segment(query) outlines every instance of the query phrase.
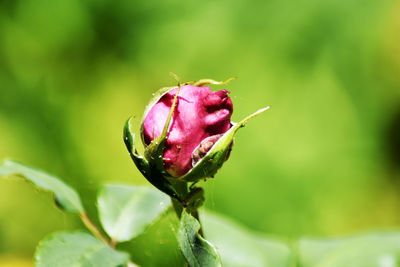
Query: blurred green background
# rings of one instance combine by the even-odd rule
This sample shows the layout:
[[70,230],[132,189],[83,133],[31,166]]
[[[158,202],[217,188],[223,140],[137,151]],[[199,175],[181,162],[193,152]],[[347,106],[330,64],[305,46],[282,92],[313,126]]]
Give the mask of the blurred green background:
[[[13,158],[56,174],[78,189],[92,215],[97,211],[94,202],[97,187],[104,183],[147,184],[132,163],[122,142],[122,125],[131,114],[140,117],[152,93],[159,88],[176,84],[168,74],[172,70],[185,81],[206,78],[221,80],[234,76],[240,77],[228,85],[234,104],[233,120],[237,121],[261,107],[271,105],[272,109],[250,122],[238,135],[231,158],[215,178],[204,184],[207,189],[206,207],[233,218],[252,229],[293,240],[301,236],[338,236],[380,229],[398,229],[400,225],[400,44],[400,1],[377,0],[215,1],[47,0],[2,0],[0,4],[0,158]],[[82,227],[73,215],[62,214],[54,205],[49,194],[43,194],[22,180],[2,179],[0,185],[0,266],[29,265],[35,246],[46,234],[58,230]]]

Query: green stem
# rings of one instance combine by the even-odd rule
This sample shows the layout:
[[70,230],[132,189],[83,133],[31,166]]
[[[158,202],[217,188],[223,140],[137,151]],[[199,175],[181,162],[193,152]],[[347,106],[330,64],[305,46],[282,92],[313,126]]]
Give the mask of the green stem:
[[199,232],[200,236],[204,237],[204,236],[197,206],[193,206],[193,202],[191,205],[190,203],[196,199],[199,195],[203,193],[203,189],[198,187],[194,188],[188,187],[186,182],[184,182],[178,181],[180,182],[175,182],[174,187],[176,190],[180,195],[180,199],[182,199],[182,201],[176,200],[178,199],[171,198],[173,206],[174,209],[177,215],[178,219],[180,219],[183,211],[185,209],[187,209],[195,219],[199,222],[200,226]]
[[173,207],[178,218],[179,219],[180,219],[183,211],[183,207],[182,203],[177,200],[173,198],[171,198],[171,199],[173,206]]
[[108,245],[110,245],[108,240],[107,239],[94,224],[88,216],[86,212],[83,212],[79,214],[79,215],[81,219],[84,224],[94,236],[98,238],[99,240]]
[[[79,214],[79,215],[81,219],[84,224],[93,235],[105,244],[111,247],[111,248],[115,249],[115,247],[117,242],[115,240],[111,240],[110,243],[108,240],[101,232],[91,220],[85,211]],[[139,266],[130,261],[129,261],[127,265],[127,267],[139,267]]]
[[113,237],[110,241],[109,245],[113,248],[115,248],[117,244],[117,239],[116,241]]

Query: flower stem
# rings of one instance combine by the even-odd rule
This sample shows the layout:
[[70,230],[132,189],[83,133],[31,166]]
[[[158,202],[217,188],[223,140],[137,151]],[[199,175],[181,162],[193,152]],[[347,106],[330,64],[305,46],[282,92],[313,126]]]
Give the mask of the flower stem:
[[117,244],[117,240],[113,239],[111,239],[109,245],[113,248],[115,248]]
[[182,214],[183,208],[183,206],[181,202],[173,198],[171,198],[171,199],[173,206],[173,207],[178,218],[179,219],[180,219]]
[[[81,219],[84,224],[93,235],[105,244],[109,246],[114,249],[115,249],[116,243],[118,243],[114,240],[108,241],[108,240],[101,232],[91,220],[85,211],[79,214],[79,215]],[[127,267],[139,267],[139,266],[130,261],[127,263]]]
[[[204,200],[204,190],[199,187],[190,187],[188,188],[186,183],[178,184],[180,183],[174,185],[178,193],[179,192],[181,196],[185,196],[180,200],[171,198],[174,209],[177,215],[178,219],[180,219],[182,214],[183,210],[187,210],[200,224],[199,235],[204,238],[201,222],[199,216],[198,207],[201,206]],[[176,186],[180,184],[180,187]]]
[[84,224],[93,235],[105,244],[110,245],[108,240],[107,239],[94,224],[88,216],[86,212],[83,212],[79,214],[79,215],[81,219]]

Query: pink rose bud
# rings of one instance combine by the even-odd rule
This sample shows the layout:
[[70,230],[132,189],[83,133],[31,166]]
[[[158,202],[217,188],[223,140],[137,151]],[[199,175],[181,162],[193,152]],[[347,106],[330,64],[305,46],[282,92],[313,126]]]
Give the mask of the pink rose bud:
[[[222,135],[230,129],[232,125],[230,120],[233,110],[232,102],[228,95],[230,91],[222,90],[213,93],[208,86],[199,87],[191,85],[184,85],[180,89],[177,99],[177,103],[170,122],[164,145],[164,152],[163,157],[165,170],[173,177],[180,177],[184,175],[195,166],[197,162],[202,159]],[[170,112],[174,98],[177,92],[178,88],[173,88],[166,93],[150,108],[143,121],[142,132],[143,141],[147,145],[160,136],[163,130]]]
[[268,107],[259,110],[237,123],[230,122],[233,109],[232,102],[228,95],[230,91],[224,90],[212,92],[207,84],[222,85],[228,83],[232,78],[224,82],[219,82],[205,78],[196,82],[185,83],[179,87],[172,87],[162,88],[154,94],[153,98],[147,107],[141,125],[141,137],[145,146],[144,155],[139,154],[135,145],[135,136],[132,126],[134,122],[134,117],[129,118],[124,127],[124,142],[133,161],[145,178],[152,184],[160,190],[172,197],[181,200],[185,197],[179,193],[174,182],[169,179],[176,176],[181,182],[196,182],[202,179],[206,179],[214,176],[229,156],[231,151],[235,133],[246,124],[248,120],[268,109]]

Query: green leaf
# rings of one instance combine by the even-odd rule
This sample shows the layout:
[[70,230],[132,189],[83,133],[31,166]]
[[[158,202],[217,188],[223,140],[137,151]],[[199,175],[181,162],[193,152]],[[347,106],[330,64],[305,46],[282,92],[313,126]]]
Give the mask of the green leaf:
[[153,188],[145,186],[108,185],[105,185],[100,191],[98,197],[98,205],[100,220],[107,234],[115,241],[121,242],[130,240],[140,234],[170,206],[171,202],[169,197],[165,194]]
[[69,233],[65,232],[61,233],[52,234],[43,240],[37,248],[35,255],[35,267],[64,267],[68,266],[81,267],[87,267],[91,266],[102,267],[109,267],[126,266],[129,260],[129,255],[126,253],[117,251],[85,232],[75,232]]
[[325,240],[317,239],[301,239],[298,244],[299,262],[301,267],[341,267],[345,266],[358,267],[395,267],[400,265],[400,232],[387,232],[385,233],[373,233],[365,235],[339,239],[329,239]]
[[191,215],[184,210],[181,219],[177,236],[178,242],[180,246],[182,252],[187,261],[191,267],[208,267],[221,266],[221,261],[216,249],[212,244],[200,236],[198,232],[200,229],[200,225],[198,221]]
[[205,235],[218,249],[223,265],[227,267],[245,267],[249,266],[256,267],[287,267],[292,266],[293,257],[290,249],[287,244],[279,241],[268,239],[261,234],[252,232],[233,221],[211,212],[202,212],[200,217]]
[[245,126],[248,120],[269,109],[269,106],[255,112],[230,128],[213,146],[210,150],[188,173],[178,179],[190,182],[194,182],[206,178],[213,177],[223,164],[225,161],[230,150],[230,146],[233,141],[235,133],[241,128]]
[[48,174],[42,171],[14,161],[6,160],[3,165],[0,165],[0,175],[20,175],[28,180],[38,187],[42,189],[50,191],[54,193],[55,199],[56,204],[62,209],[69,212],[76,213],[80,213],[85,212],[79,196],[75,190],[56,177]]
[[165,214],[148,227],[144,233],[127,242],[119,243],[117,247],[130,253],[131,257],[139,266],[148,267],[161,267],[165,266],[182,267],[187,267],[186,261],[179,247],[176,236],[176,231],[179,227],[179,221],[174,210],[172,209],[168,209]]

